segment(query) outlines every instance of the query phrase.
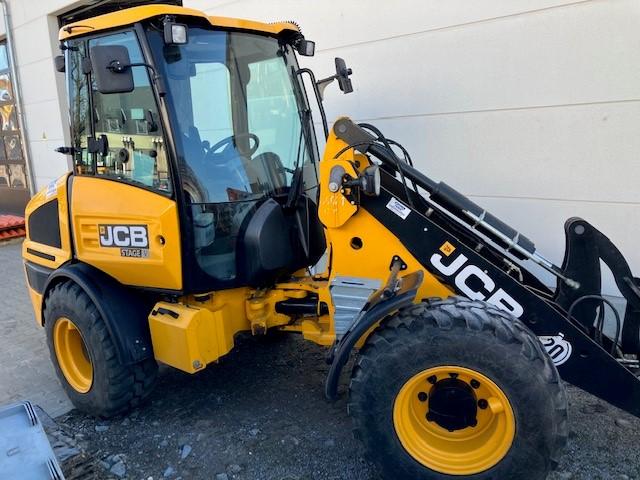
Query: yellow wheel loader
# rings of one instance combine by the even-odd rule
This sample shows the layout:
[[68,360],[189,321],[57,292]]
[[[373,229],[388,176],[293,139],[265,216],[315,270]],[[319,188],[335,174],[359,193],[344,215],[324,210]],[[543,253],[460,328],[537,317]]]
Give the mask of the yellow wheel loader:
[[[101,417],[114,416],[142,403],[153,392],[158,362],[195,374],[229,353],[239,332],[264,335],[273,330],[295,333],[326,347],[330,368],[324,388],[328,401],[347,388],[340,385],[341,373],[351,355],[357,355],[348,387],[348,408],[358,438],[387,479],[494,478],[544,478],[555,465],[567,437],[567,403],[562,378],[635,415],[640,415],[640,382],[636,376],[640,349],[640,284],[615,246],[587,221],[573,217],[565,225],[567,247],[562,266],[554,265],[538,252],[533,242],[443,182],[434,181],[413,167],[409,152],[374,126],[339,117],[329,129],[321,102],[325,88],[334,80],[345,94],[351,91],[350,69],[338,58],[334,75],[317,80],[312,71],[298,66],[297,55],[313,55],[314,45],[293,22],[265,23],[211,16],[178,6],[150,5],[111,12],[66,25],[60,31],[62,55],[54,63],[66,75],[70,116],[70,144],[57,150],[72,158],[73,171],[48,185],[29,202],[23,255],[28,287],[38,323],[44,327],[56,372],[76,408]],[[601,292],[601,263],[608,265],[627,304],[623,319]],[[320,159],[314,125],[323,126],[327,144]],[[551,287],[534,274],[544,269],[556,277],[558,283]]]

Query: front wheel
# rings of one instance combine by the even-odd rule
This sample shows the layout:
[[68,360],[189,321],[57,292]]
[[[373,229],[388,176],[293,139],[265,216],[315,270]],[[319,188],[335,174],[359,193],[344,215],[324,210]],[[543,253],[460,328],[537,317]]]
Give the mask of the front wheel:
[[429,479],[473,478],[478,479],[545,478],[566,442],[567,428],[567,406],[565,392],[557,371],[535,335],[516,319],[486,303],[454,297],[413,306],[393,316],[368,338],[353,371],[350,389],[349,413],[353,418],[356,436],[361,439],[371,460],[379,465],[386,478]]

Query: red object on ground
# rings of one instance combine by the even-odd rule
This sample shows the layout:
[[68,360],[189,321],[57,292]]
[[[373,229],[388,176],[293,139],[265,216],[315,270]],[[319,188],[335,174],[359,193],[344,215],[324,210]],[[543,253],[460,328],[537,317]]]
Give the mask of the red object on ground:
[[22,217],[10,215],[0,215],[0,241],[5,240],[12,238],[24,237],[26,233],[25,226],[25,219]]

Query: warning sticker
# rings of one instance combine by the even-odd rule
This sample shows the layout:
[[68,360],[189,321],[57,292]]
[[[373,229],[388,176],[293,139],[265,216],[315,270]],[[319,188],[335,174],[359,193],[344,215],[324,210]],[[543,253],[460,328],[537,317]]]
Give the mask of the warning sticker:
[[392,197],[387,204],[386,207],[394,213],[403,219],[403,220],[407,218],[411,211],[412,210],[394,197]]
[[439,249],[445,256],[449,256],[455,251],[456,247],[451,244],[450,242],[446,241]]

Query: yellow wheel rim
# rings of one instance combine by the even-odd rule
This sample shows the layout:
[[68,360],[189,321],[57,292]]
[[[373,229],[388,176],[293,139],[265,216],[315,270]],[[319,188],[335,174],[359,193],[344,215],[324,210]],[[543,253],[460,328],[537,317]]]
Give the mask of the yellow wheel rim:
[[93,377],[93,370],[91,362],[86,349],[85,343],[79,330],[73,322],[67,318],[62,317],[57,320],[53,328],[53,339],[56,357],[59,366],[67,382],[77,391],[81,393],[85,393],[89,391],[92,385]]
[[[425,370],[415,375],[404,384],[396,398],[394,405],[393,418],[396,433],[405,450],[419,463],[437,472],[452,475],[471,475],[486,471],[501,461],[510,449],[515,435],[515,418],[511,405],[502,390],[485,375],[467,368],[456,366],[441,366]],[[475,419],[467,415],[457,416],[453,421],[451,415],[442,415],[442,409],[453,408],[446,405],[460,405],[453,401],[447,402],[447,396],[456,388],[458,393],[453,393],[464,401],[464,407],[476,404]],[[451,430],[454,421],[461,422]],[[475,422],[475,426],[462,426]],[[468,408],[460,411],[469,414]]]

